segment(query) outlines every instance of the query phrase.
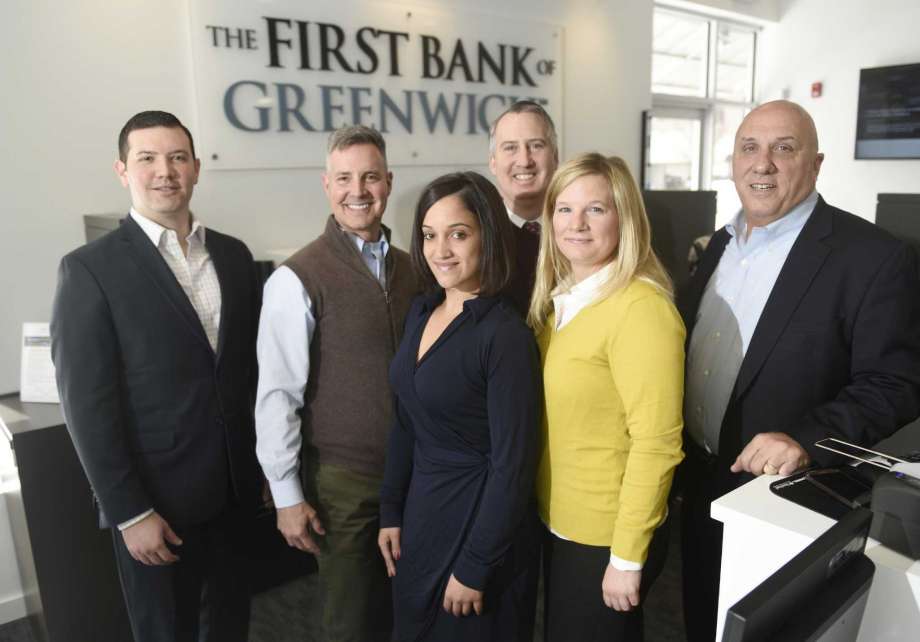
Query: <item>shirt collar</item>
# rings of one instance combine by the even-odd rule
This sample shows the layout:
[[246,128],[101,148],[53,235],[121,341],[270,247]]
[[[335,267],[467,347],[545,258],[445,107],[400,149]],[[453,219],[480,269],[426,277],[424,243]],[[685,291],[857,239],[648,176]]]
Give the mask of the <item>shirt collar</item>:
[[610,262],[593,274],[579,282],[571,286],[561,285],[557,286],[551,294],[552,299],[572,297],[581,300],[591,300],[607,281],[613,270],[613,262]]
[[[168,229],[139,213],[132,207],[130,210],[130,215],[135,222],[140,226],[142,230],[155,246],[159,247],[163,235]],[[205,226],[192,215],[191,230],[186,240],[196,238],[203,246],[205,242]]]
[[381,230],[380,239],[375,242],[367,241],[358,235],[351,232],[345,232],[348,237],[354,242],[359,252],[363,254],[364,246],[378,246],[384,256],[387,254],[389,248],[389,244],[385,235]]
[[[515,225],[518,229],[523,228],[524,224],[528,222],[528,220],[521,217],[515,213],[506,205],[506,209],[508,216],[514,226]],[[534,220],[539,223],[539,218]]]
[[378,243],[384,256],[388,253],[389,245],[390,230],[386,225],[380,224],[380,237],[378,241],[374,242],[366,241],[355,233],[346,230],[339,224],[334,215],[330,215],[329,219],[330,223],[327,224],[327,230],[329,229],[328,225],[334,224],[336,228],[348,238],[355,246],[360,254],[363,254],[364,245]]
[[[817,203],[818,199],[818,192],[813,190],[804,200],[794,207],[785,215],[760,229],[764,229],[769,237],[775,238],[788,232],[799,231],[806,223]],[[744,239],[746,227],[746,222],[743,209],[725,226],[726,231],[740,243],[744,243]]]
[[[469,313],[473,320],[474,324],[479,322],[499,300],[499,296],[477,296],[464,301],[463,308],[464,313]],[[437,287],[434,291],[427,293],[422,296],[422,311],[427,313],[432,311],[445,300],[445,292],[443,288]]]

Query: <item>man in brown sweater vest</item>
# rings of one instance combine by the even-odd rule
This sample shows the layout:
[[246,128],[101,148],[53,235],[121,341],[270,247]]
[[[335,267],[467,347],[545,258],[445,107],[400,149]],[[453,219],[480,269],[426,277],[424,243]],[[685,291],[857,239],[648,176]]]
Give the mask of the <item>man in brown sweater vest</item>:
[[525,317],[533,289],[540,238],[540,220],[546,190],[558,164],[558,144],[554,123],[542,106],[535,102],[524,100],[513,104],[495,119],[490,130],[490,169],[495,177],[509,217],[513,224],[517,243],[517,262],[514,280],[509,294],[517,307]]
[[321,236],[289,258],[266,282],[258,339],[259,377],[256,410],[257,453],[278,511],[278,528],[291,546],[317,555],[320,587],[323,594],[323,641],[390,641],[392,623],[390,586],[377,545],[379,497],[387,438],[393,414],[387,367],[398,345],[408,307],[418,288],[407,253],[389,245],[389,230],[381,224],[393,178],[387,167],[384,140],[378,132],[360,125],[339,129],[330,136],[323,185],[333,211]]

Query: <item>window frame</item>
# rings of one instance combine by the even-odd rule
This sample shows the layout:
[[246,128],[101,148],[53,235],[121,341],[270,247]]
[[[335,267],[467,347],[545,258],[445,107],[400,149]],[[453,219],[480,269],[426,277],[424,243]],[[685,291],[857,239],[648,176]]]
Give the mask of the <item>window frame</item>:
[[[699,190],[710,190],[713,179],[713,157],[715,141],[715,114],[718,109],[724,107],[742,107],[747,113],[757,105],[757,79],[759,66],[758,51],[762,28],[758,25],[655,2],[652,13],[663,12],[686,15],[708,20],[707,67],[706,97],[679,95],[652,91],[652,108],[643,113],[642,186],[646,190],[646,160],[649,154],[650,138],[647,126],[650,119],[668,111],[685,109],[703,111],[701,138]],[[742,101],[717,98],[718,40],[719,27],[727,25],[753,33],[752,45],[750,101]],[[654,51],[654,33],[652,46]]]

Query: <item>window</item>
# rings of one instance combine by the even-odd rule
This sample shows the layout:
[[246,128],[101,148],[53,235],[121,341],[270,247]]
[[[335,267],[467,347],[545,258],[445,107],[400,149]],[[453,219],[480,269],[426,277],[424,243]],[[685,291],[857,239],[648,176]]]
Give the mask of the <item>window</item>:
[[757,42],[757,28],[656,5],[654,9],[652,67],[653,108],[646,112],[643,173],[643,186],[647,189],[695,190],[705,189],[718,191],[716,225],[721,226],[736,213],[740,205],[731,180],[731,157],[735,133],[743,118],[754,105],[755,58]]
[[688,109],[668,109],[662,108],[656,110],[649,116],[646,124],[649,142],[646,158],[646,188],[662,190],[700,190],[700,152],[704,115],[703,111]]

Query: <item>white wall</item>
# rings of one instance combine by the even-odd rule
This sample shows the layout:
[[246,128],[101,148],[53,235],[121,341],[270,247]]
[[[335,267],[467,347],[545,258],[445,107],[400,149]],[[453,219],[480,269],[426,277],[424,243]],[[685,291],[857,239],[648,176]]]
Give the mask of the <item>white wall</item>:
[[[18,389],[20,323],[48,319],[59,257],[84,242],[82,213],[125,212],[130,202],[112,173],[117,132],[126,119],[139,110],[156,108],[173,111],[195,131],[187,0],[46,2],[7,0],[0,5],[0,36],[5,52],[0,58],[0,137],[6,149],[0,160],[2,191],[0,239],[0,394]],[[561,3],[550,0],[467,0],[463,8],[510,20],[519,15],[564,26],[564,102],[561,123],[564,156],[591,149],[623,155],[636,170],[640,153],[640,113],[650,106],[650,43],[652,4],[649,0],[578,0]],[[272,248],[299,246],[318,234],[328,211],[317,170],[274,170],[266,171],[212,171],[203,173],[192,206],[205,223],[246,240],[257,256]],[[454,168],[430,167],[395,167],[394,192],[385,219],[395,230],[396,241],[404,246],[417,191],[432,178]],[[443,0],[419,0],[401,3],[410,6],[460,6]],[[485,138],[482,165],[473,168],[487,173]]]
[[[910,0],[781,0],[780,21],[764,28],[760,62],[760,99],[765,100],[780,98],[788,91],[788,98],[803,105],[815,118],[822,150],[826,156],[818,181],[818,189],[828,202],[874,221],[877,194],[887,192],[920,192],[920,160],[854,160],[859,71],[863,68],[920,62],[920,2]],[[823,97],[810,98],[811,83],[823,82]]]

